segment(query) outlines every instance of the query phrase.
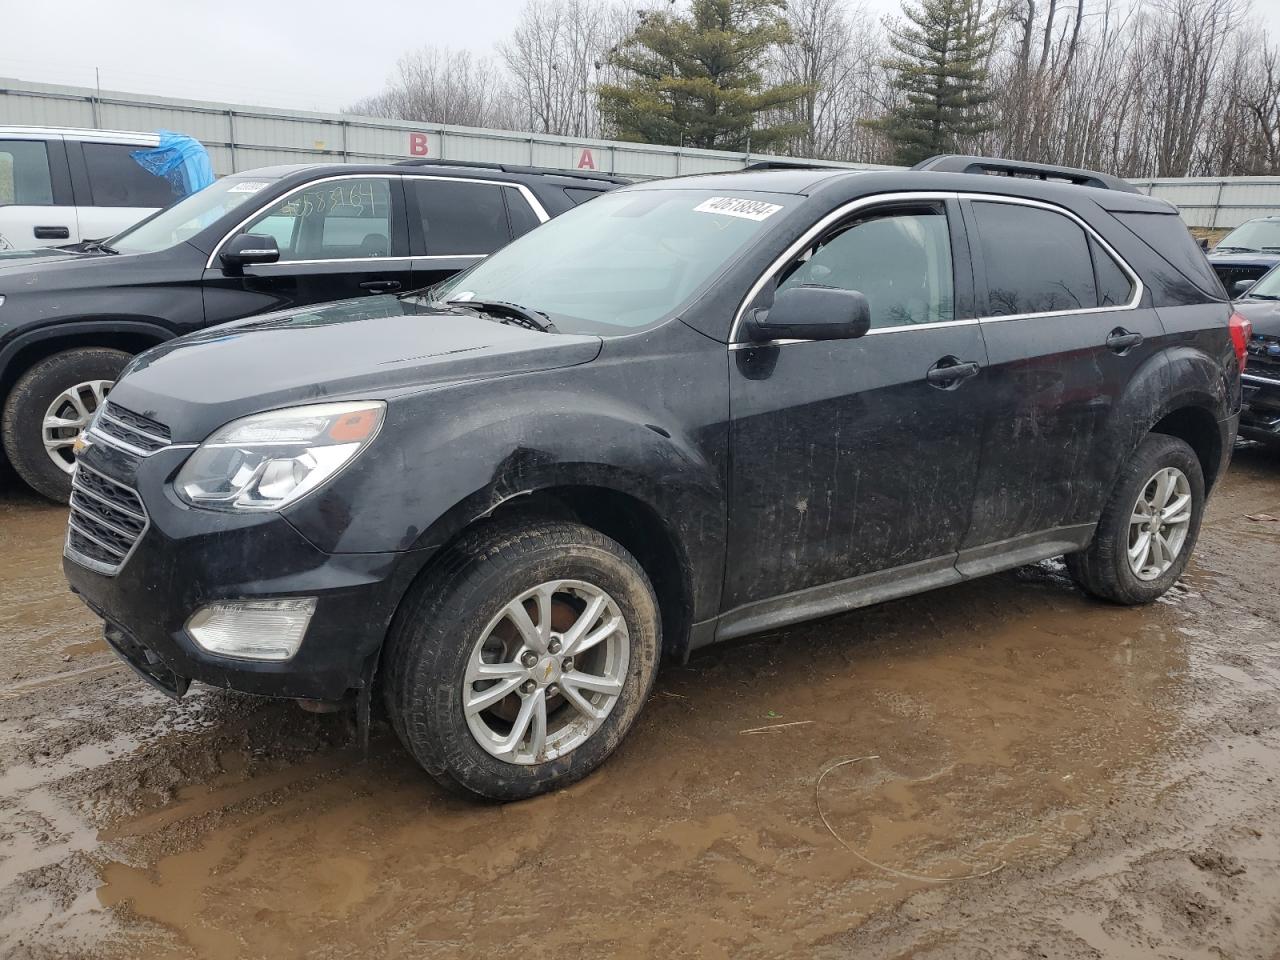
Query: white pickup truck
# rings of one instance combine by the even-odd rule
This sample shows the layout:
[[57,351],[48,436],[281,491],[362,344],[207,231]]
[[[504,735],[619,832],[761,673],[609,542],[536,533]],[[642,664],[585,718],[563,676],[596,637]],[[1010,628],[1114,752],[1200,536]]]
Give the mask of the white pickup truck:
[[135,151],[156,146],[160,140],[156,134],[67,128],[0,126],[0,251],[70,244],[111,236],[178,198],[168,179],[148,172],[130,155]]

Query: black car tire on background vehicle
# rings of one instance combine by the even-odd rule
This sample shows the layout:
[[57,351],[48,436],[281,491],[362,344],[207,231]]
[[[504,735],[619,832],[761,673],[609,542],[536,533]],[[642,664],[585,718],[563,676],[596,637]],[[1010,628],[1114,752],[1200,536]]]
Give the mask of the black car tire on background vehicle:
[[[1124,466],[1099,521],[1093,541],[1086,550],[1066,557],[1068,570],[1078,585],[1096,597],[1127,605],[1150,603],[1165,593],[1182,574],[1196,542],[1205,504],[1205,487],[1202,468],[1194,451],[1184,440],[1154,432],[1145,438]],[[1171,552],[1163,545],[1174,545]]]
[[[78,430],[70,426],[58,430],[59,438],[67,442],[52,455],[44,441],[45,421],[61,399],[63,419],[86,425],[98,402],[131,359],[131,354],[111,348],[85,347],[57,353],[35,364],[18,379],[5,401],[0,426],[5,453],[17,474],[38,493],[56,502],[67,503],[71,489],[71,444]],[[65,398],[76,393],[76,402]],[[55,454],[64,465],[54,461]]]
[[[384,656],[384,696],[393,725],[408,750],[437,781],[455,792],[501,800],[526,798],[576,782],[601,764],[626,734],[647,699],[655,676],[660,648],[660,619],[653,587],[637,561],[615,541],[584,525],[557,521],[483,528],[469,534],[412,588],[393,624]],[[504,734],[515,742],[505,754],[501,744]]]

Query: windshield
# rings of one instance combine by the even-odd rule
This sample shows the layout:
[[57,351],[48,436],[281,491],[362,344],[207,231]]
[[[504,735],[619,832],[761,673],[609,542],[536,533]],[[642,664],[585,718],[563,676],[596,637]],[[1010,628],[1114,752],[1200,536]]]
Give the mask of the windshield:
[[270,185],[272,181],[260,178],[230,178],[224,178],[133,226],[107,241],[106,245],[116,252],[133,254],[154,252],[165,249],[187,240]]
[[795,196],[738,192],[732,195],[685,189],[648,189],[604,194],[532,231],[462,274],[432,288],[426,296],[435,301],[502,301],[544,314],[559,332],[616,335],[637,331],[666,318],[712,278],[739,251],[765,230],[765,222],[801,199]]
[[1243,296],[1251,298],[1268,299],[1280,299],[1280,269],[1272,269],[1248,289]]
[[1214,250],[1220,252],[1280,252],[1280,220],[1260,219],[1247,222],[1234,230],[1221,240]]

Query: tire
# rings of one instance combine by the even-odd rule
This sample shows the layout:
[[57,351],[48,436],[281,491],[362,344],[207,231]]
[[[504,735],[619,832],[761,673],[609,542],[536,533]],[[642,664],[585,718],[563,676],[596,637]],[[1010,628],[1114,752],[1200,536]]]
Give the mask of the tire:
[[[107,348],[77,348],[53,355],[38,362],[20,377],[6,399],[0,419],[0,433],[5,453],[15,472],[36,492],[53,501],[66,503],[70,497],[71,483],[69,470],[59,466],[45,446],[43,428],[45,418],[57,398],[66,391],[79,385],[95,385],[96,393],[92,390],[82,391],[81,402],[87,413],[92,413],[98,399],[117,378],[132,356],[126,352]],[[59,458],[70,457],[69,443],[58,451]],[[60,431],[73,438],[72,428]]]
[[[432,777],[453,792],[495,800],[524,799],[571,784],[600,766],[630,729],[650,693],[661,647],[659,606],[649,579],[634,558],[616,542],[593,529],[570,521],[530,521],[480,529],[468,535],[410,589],[392,626],[384,655],[383,696],[391,722],[405,747]],[[520,604],[530,618],[523,633],[509,613],[526,593],[547,589],[550,631],[549,651],[563,640],[562,654],[575,640],[574,628],[583,622],[582,635],[608,634],[569,665],[558,655],[537,653],[528,642],[542,619],[537,594]],[[479,701],[488,690],[514,681],[521,685],[490,708],[467,713],[463,696]],[[493,738],[504,731],[510,740],[527,707],[533,717],[510,754],[500,755]],[[510,675],[498,680],[472,679],[482,657]],[[617,694],[596,693],[574,685],[584,677],[621,686]],[[534,753],[539,696],[546,705],[542,749]],[[585,702],[580,710],[570,698],[570,689]],[[592,619],[593,605],[600,594],[600,617]],[[539,658],[535,665],[522,661],[520,654]]]
[[[1080,587],[1095,597],[1124,605],[1151,603],[1164,594],[1182,574],[1196,543],[1205,505],[1205,485],[1201,465],[1193,450],[1181,439],[1153,432],[1145,438],[1127,461],[1103,510],[1093,541],[1087,549],[1066,558],[1069,573]],[[1157,572],[1167,557],[1152,560],[1142,573],[1130,561],[1131,533],[1139,533],[1132,541],[1135,552],[1142,549],[1141,531],[1130,530],[1133,519],[1146,511],[1143,504],[1157,489],[1158,475],[1170,476],[1169,469],[1180,473],[1186,482],[1185,496],[1189,496],[1189,518],[1172,560],[1162,572]],[[1174,524],[1157,530],[1170,543],[1177,537]],[[1171,507],[1180,499],[1174,490]],[[1155,559],[1156,553],[1143,555]]]

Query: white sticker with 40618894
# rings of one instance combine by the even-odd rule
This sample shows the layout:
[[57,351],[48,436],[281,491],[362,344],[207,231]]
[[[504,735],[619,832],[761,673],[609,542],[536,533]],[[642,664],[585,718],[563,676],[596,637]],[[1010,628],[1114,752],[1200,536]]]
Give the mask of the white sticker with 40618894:
[[695,212],[699,212],[726,215],[761,222],[783,208],[781,205],[760,201],[728,197],[712,197],[694,208]]

